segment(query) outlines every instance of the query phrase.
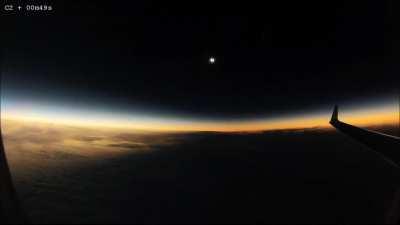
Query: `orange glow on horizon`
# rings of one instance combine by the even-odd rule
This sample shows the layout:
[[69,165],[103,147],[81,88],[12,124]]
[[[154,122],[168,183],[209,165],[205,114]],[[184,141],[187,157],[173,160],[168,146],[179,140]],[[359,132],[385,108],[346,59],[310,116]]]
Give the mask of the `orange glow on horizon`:
[[[96,127],[102,129],[112,129],[153,131],[164,132],[180,132],[203,131],[230,132],[254,132],[266,130],[291,129],[296,129],[316,127],[327,128],[329,127],[330,112],[322,114],[315,114],[294,116],[286,118],[263,119],[244,121],[195,121],[197,120],[190,121],[164,120],[145,121],[137,120],[133,122],[115,119],[89,118],[52,118],[13,113],[9,113],[5,111],[2,118],[6,120],[14,120],[21,121],[57,124],[70,126],[91,127]],[[340,112],[339,116],[342,121],[359,126],[381,125],[398,124],[398,109],[394,106],[386,106],[376,108],[346,111]]]

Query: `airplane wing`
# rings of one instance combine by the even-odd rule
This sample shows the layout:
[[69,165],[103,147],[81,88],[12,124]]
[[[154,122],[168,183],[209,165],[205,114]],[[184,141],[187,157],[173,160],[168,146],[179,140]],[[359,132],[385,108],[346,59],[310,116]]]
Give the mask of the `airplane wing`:
[[330,122],[330,124],[338,130],[365,145],[371,149],[379,153],[384,156],[388,160],[396,163],[400,163],[400,138],[398,137],[385,134],[360,128],[343,122],[338,119],[338,106],[336,105],[333,112]]

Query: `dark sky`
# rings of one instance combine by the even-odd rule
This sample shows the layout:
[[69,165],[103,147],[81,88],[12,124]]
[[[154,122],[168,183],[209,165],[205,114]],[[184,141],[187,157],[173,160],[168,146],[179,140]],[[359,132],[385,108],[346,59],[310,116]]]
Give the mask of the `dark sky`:
[[[1,36],[4,49],[2,57],[5,90],[17,95],[84,104],[114,107],[118,109],[141,108],[145,110],[210,118],[233,118],[258,114],[275,115],[307,110],[337,103],[356,101],[361,98],[393,95],[399,85],[399,70],[394,53],[396,47],[390,2],[380,1],[323,1],[303,2],[269,1],[265,4],[250,2],[222,3],[202,1],[198,3],[147,2],[131,1],[114,1],[107,3],[71,3],[53,2],[55,11],[52,16],[4,16],[6,34]],[[207,62],[210,56],[216,57],[216,63],[212,65]]]

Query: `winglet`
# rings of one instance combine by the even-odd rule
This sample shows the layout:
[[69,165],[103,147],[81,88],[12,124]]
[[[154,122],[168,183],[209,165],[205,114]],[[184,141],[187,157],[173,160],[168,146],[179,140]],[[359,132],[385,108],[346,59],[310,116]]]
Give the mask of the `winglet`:
[[338,118],[338,106],[336,105],[335,104],[334,108],[331,118],[330,122],[331,124],[339,121]]

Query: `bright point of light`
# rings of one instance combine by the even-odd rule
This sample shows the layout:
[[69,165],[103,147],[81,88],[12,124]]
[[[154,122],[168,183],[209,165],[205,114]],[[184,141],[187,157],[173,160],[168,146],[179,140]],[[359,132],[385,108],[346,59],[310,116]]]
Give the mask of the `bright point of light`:
[[214,57],[210,57],[209,59],[209,63],[214,64],[216,60]]

